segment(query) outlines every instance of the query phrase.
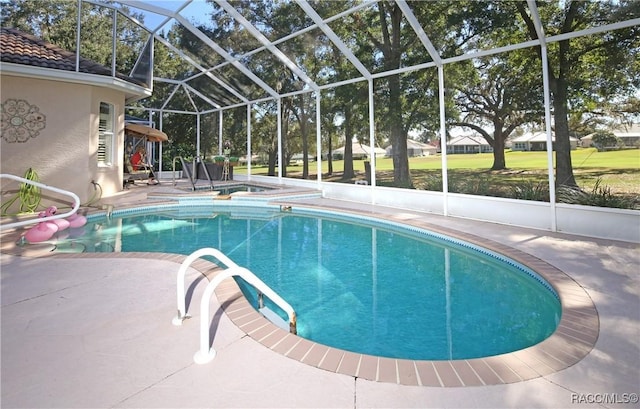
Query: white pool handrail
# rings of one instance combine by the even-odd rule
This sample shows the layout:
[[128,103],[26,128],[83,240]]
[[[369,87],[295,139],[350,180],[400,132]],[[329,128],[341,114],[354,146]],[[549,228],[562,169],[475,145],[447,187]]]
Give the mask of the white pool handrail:
[[190,254],[182,263],[177,276],[177,292],[178,314],[171,322],[175,325],[180,325],[188,317],[186,312],[185,277],[187,268],[197,259],[205,255],[212,256],[224,264],[227,268],[219,273],[208,283],[201,300],[200,345],[200,349],[194,356],[194,361],[199,364],[203,364],[212,360],[216,353],[213,347],[210,348],[209,318],[210,312],[210,300],[216,287],[228,277],[239,276],[259,291],[259,298],[266,296],[287,313],[289,321],[289,329],[291,333],[296,334],[296,314],[292,307],[253,273],[247,269],[239,266],[216,248],[202,248]]
[[75,193],[21,177],[10,174],[0,174],[0,179],[5,178],[28,184],[33,185],[42,189],[48,190],[71,197],[73,201],[73,208],[68,212],[45,217],[39,217],[32,219],[9,223],[4,224],[0,224],[0,230],[33,224],[34,224],[50,220],[65,218],[71,216],[76,213],[80,205],[80,198]]
[[203,256],[212,256],[224,264],[227,268],[238,267],[238,265],[230,259],[223,253],[217,249],[213,248],[202,248],[193,252],[182,262],[177,275],[177,301],[178,315],[172,320],[173,324],[179,326],[187,318],[186,309],[185,280],[186,271],[194,261]]

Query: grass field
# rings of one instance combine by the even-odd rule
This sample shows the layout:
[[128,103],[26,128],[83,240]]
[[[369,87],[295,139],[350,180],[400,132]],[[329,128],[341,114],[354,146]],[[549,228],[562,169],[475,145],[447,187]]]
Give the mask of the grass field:
[[[612,192],[635,195],[640,194],[640,149],[599,152],[594,148],[572,150],[572,163],[576,180],[582,189],[591,190],[597,183],[610,188]],[[526,152],[506,151],[505,156],[507,171],[490,171],[493,161],[493,154],[459,154],[447,155],[447,168],[450,179],[476,177],[487,179],[487,183],[506,185],[525,181],[546,183],[548,181],[547,152]],[[414,185],[418,187],[425,184],[425,177],[430,180],[441,177],[442,159],[441,154],[431,156],[409,158],[409,164]],[[380,184],[391,185],[393,181],[393,164],[391,158],[377,158],[376,163],[377,180]],[[343,161],[333,160],[333,175],[328,175],[328,161],[322,161],[323,180],[350,182],[354,180],[342,180]],[[287,166],[287,177],[301,177],[302,165]],[[355,160],[354,167],[358,179],[364,178],[364,160]],[[252,174],[267,174],[267,168],[253,165]],[[313,179],[317,171],[317,164],[312,161],[309,165],[309,173]],[[240,167],[234,172],[246,174],[246,168]]]

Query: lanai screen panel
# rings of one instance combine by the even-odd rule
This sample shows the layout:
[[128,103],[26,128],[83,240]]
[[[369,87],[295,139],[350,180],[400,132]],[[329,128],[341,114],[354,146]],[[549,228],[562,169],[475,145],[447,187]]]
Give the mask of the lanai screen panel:
[[490,50],[499,47],[512,46],[532,39],[519,13],[519,9],[529,12],[526,1],[485,1],[463,2],[452,0],[443,1],[431,2],[427,5],[413,2],[408,3],[418,21],[440,55],[444,59]]
[[[394,7],[385,2],[368,4],[368,6],[338,14],[337,18],[330,21],[328,25],[364,66],[370,72],[375,74],[433,61],[424,46],[418,40],[416,33],[406,19],[400,8]],[[325,8],[330,8],[332,2],[322,3]],[[380,7],[388,9],[382,14]],[[331,14],[328,10],[324,9],[324,14]],[[396,50],[402,50],[399,54]]]

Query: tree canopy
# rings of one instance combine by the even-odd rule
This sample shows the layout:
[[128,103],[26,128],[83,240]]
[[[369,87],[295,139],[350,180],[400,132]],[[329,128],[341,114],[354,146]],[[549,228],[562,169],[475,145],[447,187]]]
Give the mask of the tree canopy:
[[[571,162],[569,136],[596,130],[603,123],[638,116],[638,89],[640,85],[640,39],[638,24],[618,24],[640,16],[640,3],[632,0],[536,2],[535,8],[523,1],[479,1],[397,2],[388,0],[366,3],[353,0],[304,2],[244,1],[221,3],[207,0],[208,11],[198,22],[178,17],[154,32],[154,96],[138,102],[138,108],[164,111],[163,128],[173,135],[169,154],[194,155],[198,124],[195,116],[200,115],[200,154],[215,155],[219,149],[218,128],[222,125],[224,139],[231,141],[236,156],[250,152],[266,156],[272,175],[280,156],[285,164],[295,153],[303,153],[303,177],[310,177],[309,160],[340,145],[350,146],[353,138],[368,142],[370,109],[374,108],[374,145],[393,146],[394,185],[413,187],[408,159],[407,140],[410,133],[422,130],[423,139],[447,138],[440,134],[440,109],[443,104],[448,133],[454,126],[477,132],[494,148],[493,170],[508,168],[504,153],[508,139],[523,129],[541,128],[545,118],[543,60],[547,65],[553,131],[556,139],[556,185],[576,185]],[[82,2],[80,55],[110,66],[114,53],[117,71],[130,74],[153,33],[144,23],[148,14],[114,1]],[[77,3],[60,0],[16,0],[2,3],[2,24],[27,31],[69,50],[76,50]],[[352,177],[353,163],[347,148],[343,176]],[[278,152],[277,127],[279,111],[282,125],[282,152]],[[117,47],[95,38],[110,38],[116,21]],[[444,100],[440,100],[439,67],[444,67]],[[251,146],[247,145],[247,108],[252,128]],[[321,126],[321,146],[316,146],[316,126]],[[612,27],[601,32],[593,30],[603,26]],[[322,97],[318,116],[317,95]],[[533,41],[545,35],[542,45]]]

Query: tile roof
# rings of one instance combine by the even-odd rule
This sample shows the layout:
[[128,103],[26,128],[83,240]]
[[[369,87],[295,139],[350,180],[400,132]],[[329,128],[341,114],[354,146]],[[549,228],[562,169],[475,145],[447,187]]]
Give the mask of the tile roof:
[[[3,28],[0,29],[0,61],[8,63],[20,64],[37,67],[69,71],[75,71],[76,59],[75,53],[63,49],[57,46],[42,40],[34,36],[12,28]],[[108,76],[112,75],[111,69],[105,66],[85,58],[81,57],[79,71],[83,73]],[[145,86],[141,81],[116,72],[116,77],[125,81],[138,85]]]

